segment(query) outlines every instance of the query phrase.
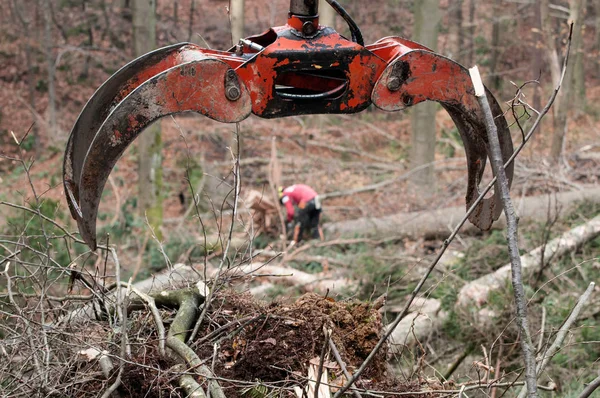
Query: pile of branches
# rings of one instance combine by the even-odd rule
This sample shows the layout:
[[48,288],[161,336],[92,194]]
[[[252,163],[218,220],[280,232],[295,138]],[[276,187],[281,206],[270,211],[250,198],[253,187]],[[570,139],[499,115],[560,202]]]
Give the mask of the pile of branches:
[[[15,311],[4,323],[4,330],[9,332],[1,344],[4,359],[1,366],[3,393],[13,396],[97,397],[102,396],[161,397],[167,393],[174,397],[233,397],[247,394],[310,395],[330,396],[346,384],[355,370],[364,365],[362,377],[353,392],[390,390],[396,392],[420,391],[424,387],[414,383],[396,381],[387,368],[387,345],[377,352],[372,361],[364,362],[382,338],[383,326],[379,311],[384,300],[367,303],[353,300],[339,301],[312,293],[305,294],[292,303],[259,301],[247,293],[243,294],[231,289],[222,289],[213,294],[202,281],[194,285],[146,293],[144,284],[133,285],[123,283],[104,293],[97,291],[85,296],[43,297],[10,292],[8,297]],[[83,306],[75,304],[78,300],[90,301]]]

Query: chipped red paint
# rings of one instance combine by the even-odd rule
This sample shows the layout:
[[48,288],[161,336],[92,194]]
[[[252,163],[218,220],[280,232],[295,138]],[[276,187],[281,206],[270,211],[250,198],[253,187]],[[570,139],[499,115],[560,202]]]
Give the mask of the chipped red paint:
[[478,109],[477,103],[469,74],[461,65],[443,57],[424,50],[416,50],[407,53],[397,58],[396,62],[403,62],[408,66],[406,80],[402,81],[400,87],[397,91],[390,91],[385,84],[392,74],[393,68],[389,68],[381,75],[380,79],[373,92],[373,103],[381,109],[389,111],[397,111],[427,100],[433,100],[451,103],[463,103],[469,108]]

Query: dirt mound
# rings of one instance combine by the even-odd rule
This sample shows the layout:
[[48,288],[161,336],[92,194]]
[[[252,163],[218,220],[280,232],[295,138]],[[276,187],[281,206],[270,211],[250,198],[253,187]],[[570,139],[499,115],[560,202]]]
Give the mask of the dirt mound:
[[[314,371],[320,362],[320,355],[326,342],[324,330],[330,330],[332,338],[348,371],[352,373],[362,364],[381,338],[383,329],[382,318],[376,305],[355,300],[338,301],[309,292],[293,302],[261,302],[247,294],[225,289],[216,293],[210,310],[206,315],[197,339],[189,344],[203,364],[210,370],[228,398],[271,395],[295,397],[294,389],[304,389],[312,370],[312,379],[316,378]],[[51,377],[59,382],[63,396],[93,397],[105,392],[120,376],[122,382],[116,391],[120,396],[153,398],[166,396],[177,397],[186,396],[178,385],[183,368],[175,365],[181,361],[173,355],[160,356],[159,341],[153,318],[146,310],[131,310],[128,317],[128,341],[131,352],[122,363],[123,369],[119,375],[122,336],[118,325],[107,322],[92,322],[78,331],[87,337],[78,344],[72,346],[71,355],[64,351],[63,365],[55,367]],[[386,365],[387,347],[384,346],[359,379],[357,386],[385,395],[401,392],[412,398],[410,391],[416,391],[419,397],[434,397],[439,386],[433,386],[425,380],[398,381]],[[329,351],[324,362],[332,392],[347,382],[340,365]],[[100,370],[100,357],[87,358],[81,347],[91,347],[111,358],[113,365],[108,380]],[[162,318],[168,330],[176,312],[162,309]],[[189,368],[188,373],[205,388],[206,380]],[[424,395],[424,389],[432,392]]]
[[[197,339],[189,345],[213,371],[228,397],[242,396],[245,388],[259,382],[270,388],[289,388],[305,385],[310,361],[319,357],[325,341],[324,327],[331,330],[331,337],[350,373],[361,364],[378,342],[383,328],[381,314],[370,304],[354,300],[340,301],[310,293],[302,296],[292,303],[279,302],[267,303],[255,299],[249,295],[227,290],[217,293]],[[125,396],[138,397],[160,397],[168,390],[174,397],[183,396],[177,387],[178,373],[172,370],[176,360],[161,357],[158,350],[158,339],[151,316],[144,310],[129,313],[128,338],[132,353],[124,363],[120,393]],[[72,359],[78,355],[73,356],[57,376],[63,381],[72,380],[73,384],[67,393],[82,397],[95,395],[109,387],[116,376],[117,365],[110,380],[102,380],[97,363]],[[368,379],[370,389],[376,384],[384,385],[389,382],[385,369],[386,351],[384,347],[364,373],[363,379]],[[120,333],[116,333],[107,325],[98,324],[98,338],[105,343],[96,347],[109,351],[116,366],[120,352]],[[346,381],[333,356],[329,354],[330,383],[341,385]],[[163,318],[166,328],[176,312],[163,310]]]
[[[376,345],[381,336],[382,324],[380,314],[368,304],[357,301],[336,301],[330,298],[310,293],[302,296],[291,305],[275,303],[261,309],[258,313],[254,313],[245,326],[236,330],[235,336],[223,341],[219,365],[214,370],[226,378],[272,382],[288,379],[292,376],[306,375],[308,364],[311,359],[319,356],[325,340],[323,326],[332,330],[332,338],[347,365],[351,369],[360,365]],[[385,350],[383,350],[366,371],[366,377],[374,379],[384,379]],[[212,343],[207,342],[202,346],[204,350],[212,349]]]

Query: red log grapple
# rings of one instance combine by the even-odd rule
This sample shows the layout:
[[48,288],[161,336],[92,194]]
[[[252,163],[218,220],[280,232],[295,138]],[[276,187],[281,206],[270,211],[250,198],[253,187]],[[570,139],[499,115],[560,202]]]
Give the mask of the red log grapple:
[[[77,220],[81,236],[92,249],[96,249],[96,217],[103,188],[113,167],[124,151],[147,126],[163,116],[186,112],[197,112],[220,122],[235,123],[247,118],[251,113],[264,118],[274,118],[294,115],[356,113],[373,104],[384,111],[397,111],[424,101],[437,101],[448,111],[460,133],[465,147],[468,165],[467,207],[479,196],[479,185],[488,155],[486,132],[483,119],[468,72],[463,66],[416,43],[400,37],[387,37],[365,46],[360,31],[352,19],[335,0],[326,0],[348,23],[351,34],[350,41],[329,27],[318,25],[318,0],[290,0],[290,14],[286,25],[272,28],[261,34],[243,39],[228,52],[206,49],[190,43],[181,43],[162,48],[139,57],[123,67],[106,81],[94,94],[83,109],[71,132],[64,159],[64,188],[73,218]],[[499,198],[495,196],[481,201],[469,220],[481,229],[489,229],[502,210]],[[513,147],[507,123],[497,102],[488,91],[488,98],[494,114],[503,156],[505,161],[512,155]],[[505,170],[512,181],[513,164]]]

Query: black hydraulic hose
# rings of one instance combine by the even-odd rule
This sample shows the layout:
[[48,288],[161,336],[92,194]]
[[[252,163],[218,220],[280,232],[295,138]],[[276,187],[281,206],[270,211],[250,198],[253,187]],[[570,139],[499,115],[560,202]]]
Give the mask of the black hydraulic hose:
[[359,27],[351,17],[341,5],[335,0],[326,0],[329,5],[346,21],[349,27],[352,37],[352,41],[364,47],[364,40],[361,32]]

